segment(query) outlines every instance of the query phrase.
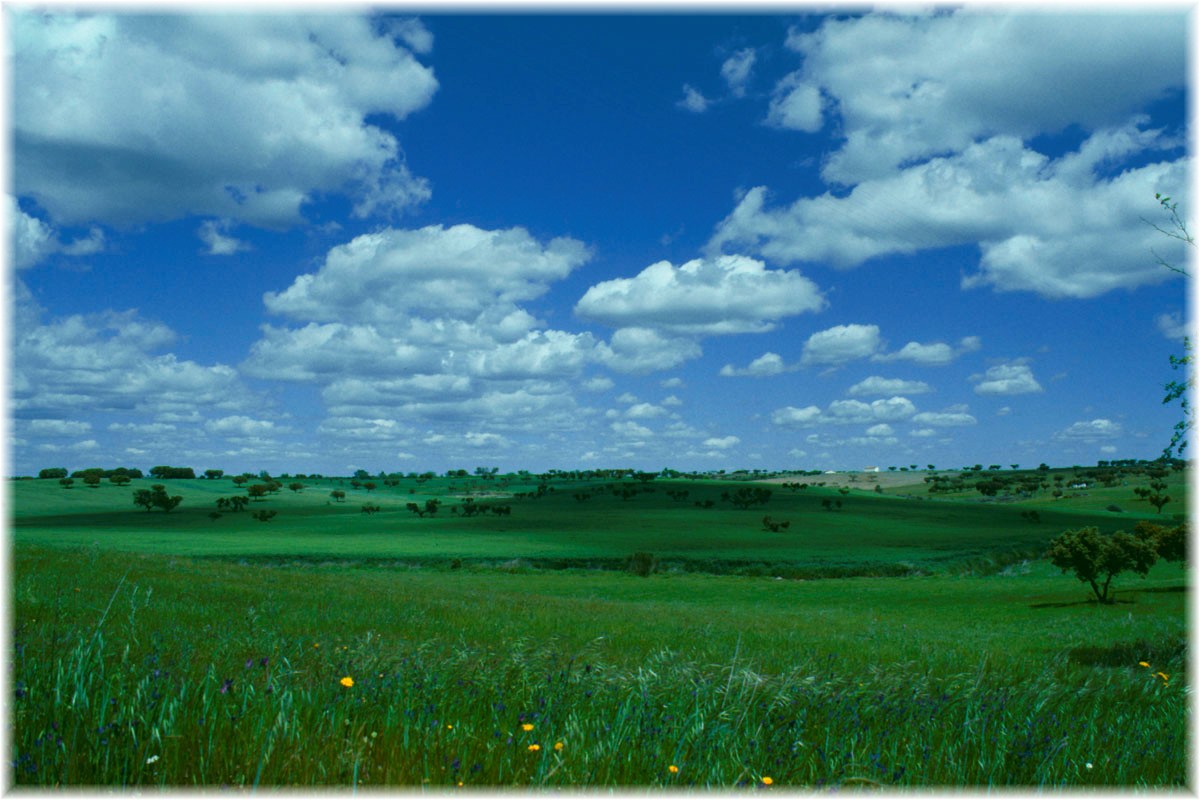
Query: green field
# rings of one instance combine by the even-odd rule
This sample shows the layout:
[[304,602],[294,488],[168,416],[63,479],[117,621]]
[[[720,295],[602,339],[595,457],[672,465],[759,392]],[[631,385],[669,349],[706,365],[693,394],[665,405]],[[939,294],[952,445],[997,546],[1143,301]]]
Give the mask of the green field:
[[[884,491],[712,480],[408,479],[369,492],[326,478],[213,519],[216,498],[238,493],[229,479],[161,481],[184,502],[170,514],[136,508],[132,493],[157,481],[64,489],[54,480],[12,481],[12,775],[17,786],[630,786],[782,789],[847,786],[1185,786],[1187,782],[1187,572],[1177,563],[1159,562],[1146,578],[1121,574],[1115,605],[1090,603],[1088,588],[1040,558],[1049,540],[1068,528],[1131,529],[1138,520],[1168,522],[1186,508],[1185,474],[1171,473],[1163,514],[1133,496],[1145,476],[1109,488],[993,500],[968,491],[931,499],[919,479]],[[771,489],[768,502],[741,510],[722,498],[748,486]],[[646,578],[625,570],[633,552],[653,553],[658,569]],[[466,496],[511,512],[462,516]],[[438,514],[418,519],[405,505],[440,499]],[[764,527],[763,516],[790,524],[776,533]],[[250,517],[261,508],[278,512],[268,523]]]

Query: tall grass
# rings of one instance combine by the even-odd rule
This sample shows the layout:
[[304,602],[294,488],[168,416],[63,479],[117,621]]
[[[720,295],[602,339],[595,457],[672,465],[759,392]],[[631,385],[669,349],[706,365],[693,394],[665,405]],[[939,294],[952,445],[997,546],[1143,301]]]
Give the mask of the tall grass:
[[[647,786],[738,787],[935,786],[1181,786],[1186,782],[1186,652],[1178,594],[1153,591],[1125,610],[1074,605],[1073,580],[1035,576],[823,583],[823,587],[758,580],[610,576],[591,584],[552,576],[457,575],[243,567],[150,557],[18,551],[15,568],[12,776],[18,786],[472,786]],[[1039,615],[1060,638],[1049,650],[1020,641],[1001,618],[973,611],[986,589],[1002,604],[1015,592],[1043,593],[1057,586],[1061,608],[1013,609],[1011,616]],[[729,622],[716,619],[696,588],[732,584]],[[828,602],[830,628],[788,616],[788,602]],[[618,580],[629,605],[607,607],[603,625],[584,607]],[[618,648],[595,631],[621,632],[648,627],[644,641],[630,634]],[[388,583],[409,593],[381,604],[380,587]],[[973,646],[951,646],[979,625],[985,631]],[[956,615],[950,607],[956,600],[972,612]]]

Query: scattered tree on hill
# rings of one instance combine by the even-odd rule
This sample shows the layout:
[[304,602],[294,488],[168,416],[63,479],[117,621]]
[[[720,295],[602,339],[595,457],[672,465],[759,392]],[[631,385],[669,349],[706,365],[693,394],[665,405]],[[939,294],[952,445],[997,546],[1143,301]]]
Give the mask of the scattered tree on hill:
[[277,511],[273,510],[260,509],[252,514],[253,518],[261,522],[267,522],[276,516]]
[[423,507],[414,502],[406,503],[406,509],[415,514],[421,519],[427,514],[435,516],[441,503],[436,499],[430,499],[425,502]]
[[155,508],[159,508],[168,513],[182,502],[182,496],[168,496],[164,484],[155,484],[148,490],[144,489],[136,490],[132,501],[137,505],[145,507],[148,512]]
[[83,480],[86,485],[91,488],[99,488],[101,481],[101,475],[92,473],[85,476]]
[[753,505],[766,504],[772,495],[772,490],[759,487],[740,487],[733,493],[723,492],[721,496],[722,501],[729,502],[736,508],[746,510]]
[[116,486],[121,487],[127,485],[131,482],[130,476],[126,473],[115,473],[109,476],[109,481]]
[[221,478],[224,474],[224,471],[219,469],[209,469],[205,471],[205,477],[208,479],[213,480]]
[[257,500],[265,497],[270,490],[270,487],[266,484],[253,484],[247,488],[247,492],[250,498]]
[[1154,478],[1149,483],[1149,488],[1145,487],[1138,487],[1134,488],[1134,493],[1140,498],[1145,500],[1151,505],[1155,507],[1158,513],[1162,514],[1162,508],[1172,499],[1165,492],[1167,483],[1159,478]]
[[362,513],[370,515],[377,512],[381,511],[381,507],[378,505],[364,504],[361,508]]
[[248,482],[250,476],[245,475],[241,475],[233,476],[231,479],[234,484],[239,487]]
[[975,487],[982,495],[990,497],[995,497],[999,491],[1005,487],[1005,484],[1000,481],[994,480],[983,480],[976,482]]
[[41,479],[60,479],[68,476],[68,469],[59,467],[61,468],[46,468],[39,471],[38,478]]
[[150,477],[161,479],[195,479],[194,468],[188,467],[156,466],[150,469]]
[[297,482],[293,482],[288,484],[288,488],[294,492],[298,492],[304,488],[304,484]]
[[344,491],[340,490],[332,490],[330,496],[337,502],[343,502],[346,496]]
[[762,522],[765,530],[777,533],[787,529],[790,525],[790,521],[775,521],[768,515],[763,518]]
[[249,497],[238,495],[237,496],[217,498],[215,502],[219,509],[237,512],[244,511],[249,501]]
[[74,478],[65,477],[58,480],[58,482],[66,489],[70,489],[74,483]]
[[1089,584],[1099,602],[1106,605],[1115,601],[1110,589],[1113,578],[1125,571],[1132,571],[1145,576],[1158,558],[1154,545],[1148,541],[1120,531],[1111,535],[1102,535],[1096,527],[1087,527],[1076,530],[1067,530],[1051,541],[1046,557],[1064,572],[1071,571],[1081,581]]

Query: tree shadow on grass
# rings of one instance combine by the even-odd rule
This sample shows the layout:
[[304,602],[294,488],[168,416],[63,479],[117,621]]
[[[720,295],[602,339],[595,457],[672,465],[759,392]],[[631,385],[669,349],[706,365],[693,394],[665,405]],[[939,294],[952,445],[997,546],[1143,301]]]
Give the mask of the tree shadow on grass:
[[1135,600],[1129,600],[1115,599],[1112,603],[1106,604],[1101,604],[1094,599],[1089,599],[1085,600],[1068,602],[1051,602],[1030,604],[1030,608],[1062,608],[1080,606],[1100,606],[1105,607],[1114,605],[1135,604]]
[[1188,585],[1180,585],[1178,586],[1154,587],[1139,589],[1124,590],[1130,593],[1178,593],[1188,591]]

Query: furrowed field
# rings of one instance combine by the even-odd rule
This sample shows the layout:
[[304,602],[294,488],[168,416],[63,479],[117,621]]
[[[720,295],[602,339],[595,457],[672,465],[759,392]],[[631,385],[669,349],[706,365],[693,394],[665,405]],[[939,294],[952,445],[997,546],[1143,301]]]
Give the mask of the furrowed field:
[[[371,489],[344,479],[305,479],[219,516],[216,499],[246,493],[228,480],[135,480],[128,486],[71,487],[50,479],[12,481],[11,775],[17,786],[698,787],[779,790],[848,786],[1184,786],[1188,783],[1187,571],[1162,560],[1144,578],[1128,572],[1116,577],[1117,603],[1095,604],[1086,585],[1043,559],[1048,542],[1066,529],[1131,530],[1140,519],[1171,525],[1186,507],[1186,473],[1171,472],[1161,513],[1133,493],[1149,480],[1135,473],[1108,487],[1070,488],[1084,477],[1055,469],[1064,489],[996,500],[948,484],[932,496],[920,473],[875,492],[871,475],[838,489],[819,475],[777,482],[705,479],[578,479],[568,475],[403,479]],[[169,513],[135,507],[133,493],[159,482],[183,501]]]

